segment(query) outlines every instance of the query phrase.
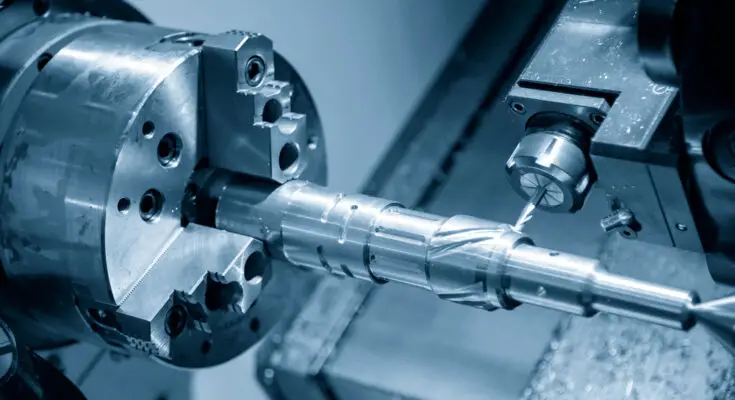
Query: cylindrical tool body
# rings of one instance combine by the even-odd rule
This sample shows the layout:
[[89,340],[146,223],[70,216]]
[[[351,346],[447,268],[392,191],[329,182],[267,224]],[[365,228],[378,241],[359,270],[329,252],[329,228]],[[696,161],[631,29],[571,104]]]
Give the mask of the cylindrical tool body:
[[218,228],[255,236],[265,241],[273,254],[294,264],[339,275],[381,283],[392,281],[432,291],[442,299],[489,310],[514,308],[523,302],[583,316],[591,316],[601,311],[632,317],[681,329],[688,329],[693,323],[690,308],[697,300],[696,295],[611,274],[600,267],[597,260],[537,247],[528,237],[507,224],[465,216],[445,217],[407,209],[391,201],[360,195],[344,195],[307,182],[292,181],[273,189],[270,193],[261,192],[254,202],[251,190],[238,190],[236,184],[219,195],[216,221]]

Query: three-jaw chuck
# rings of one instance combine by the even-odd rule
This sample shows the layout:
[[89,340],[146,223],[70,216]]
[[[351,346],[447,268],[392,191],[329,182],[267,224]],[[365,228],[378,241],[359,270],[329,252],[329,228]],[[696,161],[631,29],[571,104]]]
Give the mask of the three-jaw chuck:
[[295,70],[273,50],[272,42],[262,34],[240,31],[203,34],[114,19],[63,11],[61,0],[39,13],[32,1],[18,0],[0,10],[0,189],[0,254],[5,281],[0,294],[2,318],[31,346],[50,347],[76,339],[114,347],[118,351],[149,355],[181,367],[206,367],[229,360],[258,342],[289,306],[288,271],[271,269],[262,240],[185,222],[180,204],[193,171],[205,165],[283,183],[295,178],[324,183],[325,155],[319,118],[309,93]]

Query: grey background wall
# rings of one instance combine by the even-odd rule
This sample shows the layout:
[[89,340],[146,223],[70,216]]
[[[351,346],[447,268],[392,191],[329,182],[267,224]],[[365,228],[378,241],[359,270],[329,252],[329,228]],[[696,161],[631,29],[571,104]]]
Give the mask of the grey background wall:
[[[323,119],[327,145],[330,187],[352,192],[358,190],[410,115],[413,109],[483,4],[482,0],[130,0],[158,24],[190,30],[213,33],[231,29],[244,29],[260,32],[272,38],[278,50],[292,62],[309,85]],[[192,390],[195,400],[265,399],[254,380],[253,351],[223,366],[195,373]]]

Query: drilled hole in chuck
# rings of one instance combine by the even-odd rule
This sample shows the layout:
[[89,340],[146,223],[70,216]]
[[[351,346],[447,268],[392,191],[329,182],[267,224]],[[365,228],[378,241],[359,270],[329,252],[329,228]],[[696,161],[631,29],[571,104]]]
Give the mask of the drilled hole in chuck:
[[294,144],[289,142],[284,145],[280,151],[278,160],[281,171],[285,171],[294,167],[298,161],[299,155],[299,151],[298,147]]
[[256,278],[261,277],[265,274],[268,265],[268,261],[264,255],[260,252],[255,252],[250,255],[246,261],[244,269],[244,276],[247,281],[250,281]]
[[168,313],[166,318],[166,322],[165,329],[168,335],[172,337],[177,337],[184,331],[188,317],[185,309],[181,306],[178,305],[171,308]]
[[274,123],[280,119],[283,113],[283,108],[280,102],[275,99],[271,99],[266,102],[264,106],[262,118],[264,122],[270,123]]
[[51,54],[47,53],[43,53],[39,58],[37,62],[37,69],[39,72],[44,69],[46,65],[50,62],[53,56]]
[[145,138],[150,138],[154,135],[155,129],[155,124],[151,121],[147,121],[143,123],[142,128],[142,133]]
[[172,133],[168,133],[160,140],[157,149],[157,154],[159,162],[163,167],[170,168],[177,166],[180,158],[183,145],[181,139],[178,135]]
[[255,56],[249,59],[246,64],[246,78],[248,85],[253,86],[257,86],[263,81],[265,74],[266,67],[264,61],[261,57]]
[[162,194],[155,189],[150,189],[143,194],[140,201],[139,211],[142,219],[147,222],[154,222],[163,210],[164,198]]
[[127,213],[131,205],[131,202],[129,198],[125,197],[118,200],[117,207],[118,212],[125,214]]

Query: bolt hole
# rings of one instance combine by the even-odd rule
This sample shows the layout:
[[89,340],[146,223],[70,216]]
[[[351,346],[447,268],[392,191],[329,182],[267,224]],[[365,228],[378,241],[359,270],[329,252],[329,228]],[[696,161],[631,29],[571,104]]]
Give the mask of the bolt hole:
[[260,277],[264,276],[266,269],[268,265],[268,261],[262,252],[253,252],[248,258],[245,263],[244,270],[244,276],[247,282]]
[[600,113],[592,113],[590,117],[590,119],[594,124],[599,125],[603,123],[605,119],[605,115]]
[[50,7],[50,1],[48,0],[35,0],[33,3],[33,9],[36,14],[36,15],[40,16],[44,15],[49,11]]
[[633,234],[631,232],[627,230],[624,230],[621,232],[623,236],[628,237],[629,237]]
[[265,73],[265,62],[261,57],[255,56],[249,59],[246,64],[246,73],[247,83],[251,86],[258,86],[263,80]]
[[142,127],[142,133],[145,138],[149,138],[153,137],[155,129],[155,125],[154,123],[150,121],[145,121]]
[[558,256],[561,254],[557,251],[550,251],[549,254],[549,256],[556,257],[554,256]]
[[191,46],[196,47],[200,47],[204,44],[204,40],[200,39],[195,39],[188,42]]
[[211,351],[212,343],[212,341],[208,340],[207,340],[203,342],[201,348],[201,353],[206,355],[207,354]]
[[279,168],[283,171],[290,169],[295,166],[298,160],[299,156],[299,151],[298,147],[294,144],[289,142],[284,145],[281,150],[279,154]]
[[283,109],[282,105],[279,101],[275,99],[271,99],[266,102],[264,106],[262,118],[264,122],[275,123],[281,117],[283,113]]
[[179,161],[183,145],[179,136],[172,133],[167,133],[159,142],[157,148],[157,153],[159,162],[163,167],[170,168],[175,167]]
[[167,313],[165,329],[168,335],[172,337],[176,337],[182,333],[186,325],[187,318],[187,314],[185,309],[181,306],[178,305],[171,308]]
[[517,102],[513,102],[510,104],[511,110],[519,114],[521,114],[525,113],[526,109],[524,105],[521,103]]
[[253,318],[250,322],[250,326],[249,324],[250,329],[253,333],[257,333],[260,329],[260,322],[258,318]]
[[164,197],[160,192],[154,189],[150,189],[143,194],[140,201],[139,211],[142,219],[147,222],[154,222],[158,217],[162,211],[164,203]]
[[37,62],[37,69],[39,72],[43,70],[48,63],[49,63],[53,56],[51,54],[47,53],[43,53],[39,58]]
[[125,197],[124,197],[120,199],[119,200],[117,204],[117,209],[119,213],[125,214],[128,212],[131,205],[131,202],[129,198]]
[[307,145],[310,150],[316,150],[318,147],[318,137],[316,136],[312,136],[308,138]]

